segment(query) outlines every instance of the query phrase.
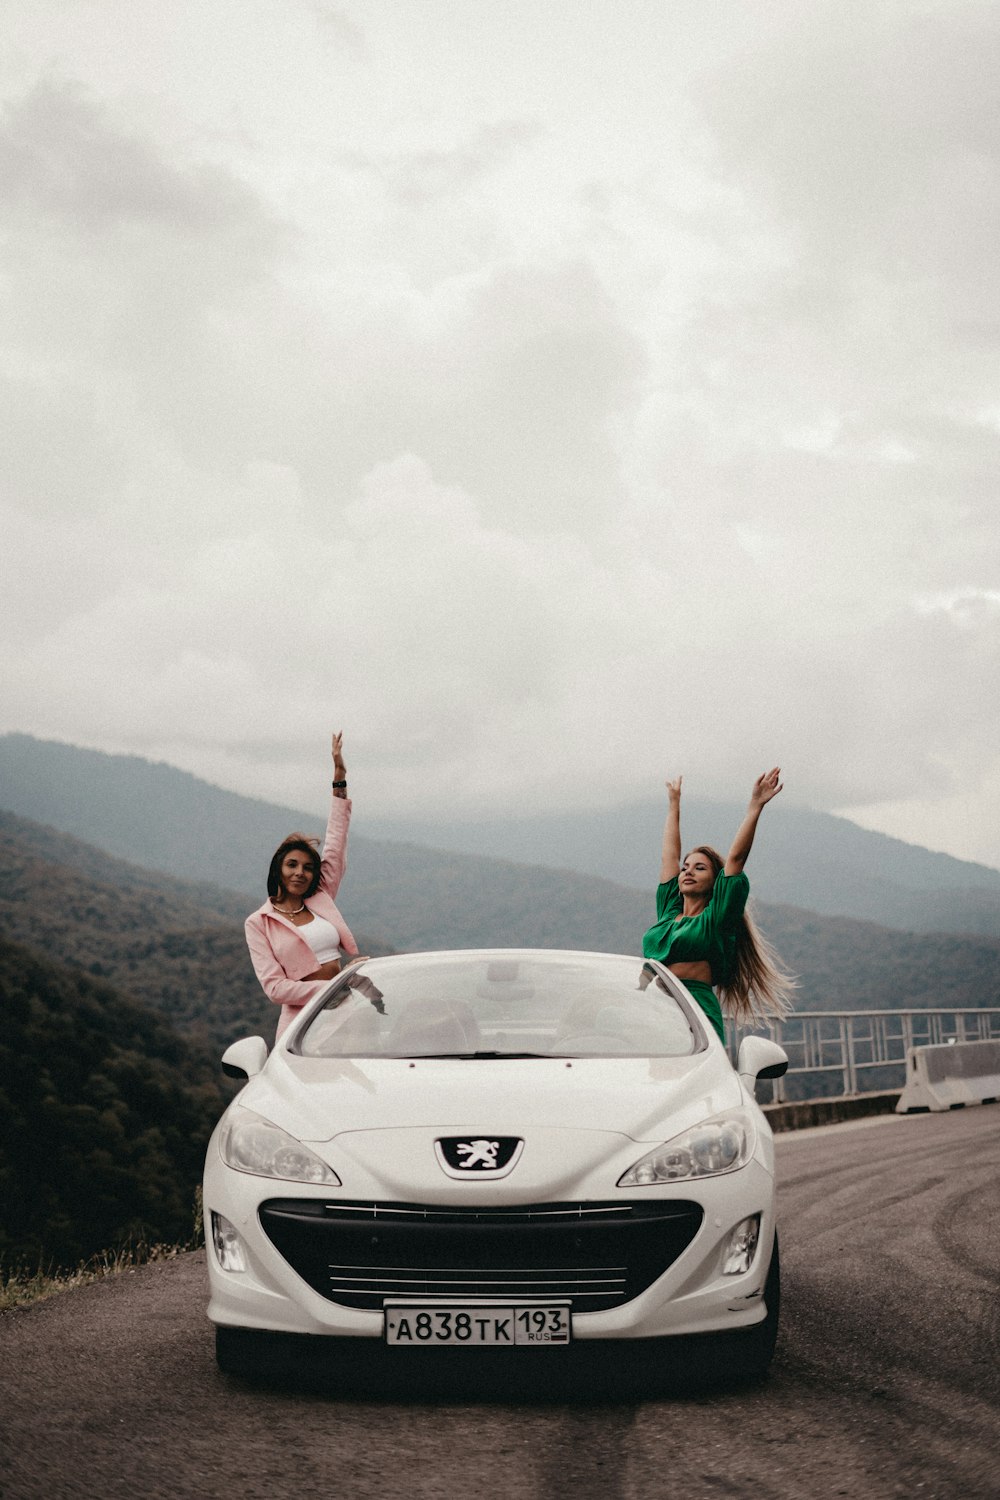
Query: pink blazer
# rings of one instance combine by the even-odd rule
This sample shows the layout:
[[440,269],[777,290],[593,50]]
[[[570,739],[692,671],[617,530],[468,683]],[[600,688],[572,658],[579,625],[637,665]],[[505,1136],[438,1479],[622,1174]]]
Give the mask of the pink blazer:
[[[267,996],[282,1007],[276,1035],[280,1035],[300,1009],[330,982],[325,980],[306,981],[303,977],[319,967],[315,953],[292,922],[275,912],[269,900],[247,918],[245,925],[246,939],[256,974]],[[322,851],[320,884],[317,891],[304,902],[310,911],[336,925],[341,935],[341,947],[354,956],[359,952],[355,939],[334,901],[345,872],[351,801],[334,795]]]

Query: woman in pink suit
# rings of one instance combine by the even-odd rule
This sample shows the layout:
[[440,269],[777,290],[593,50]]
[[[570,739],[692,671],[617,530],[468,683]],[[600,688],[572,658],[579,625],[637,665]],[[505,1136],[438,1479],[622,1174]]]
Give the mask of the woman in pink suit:
[[345,872],[351,803],[347,796],[346,771],[342,755],[342,733],[332,736],[333,775],[331,809],[321,856],[317,839],[296,832],[286,836],[272,858],[267,880],[268,900],[247,919],[245,926],[247,942],[258,979],[269,998],[282,1007],[276,1033],[279,1037],[300,1009],[340,971],[342,958],[358,956],[358,945],[334,901]]

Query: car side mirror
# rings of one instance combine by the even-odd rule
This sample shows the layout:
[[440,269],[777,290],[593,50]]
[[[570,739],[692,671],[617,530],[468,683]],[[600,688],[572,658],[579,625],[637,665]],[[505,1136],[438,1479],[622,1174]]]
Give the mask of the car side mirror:
[[227,1077],[238,1079],[242,1077],[248,1079],[260,1073],[267,1059],[268,1049],[265,1041],[260,1035],[243,1038],[231,1044],[226,1050],[221,1060],[222,1069]]
[[788,1057],[784,1050],[775,1042],[759,1036],[747,1036],[740,1044],[737,1062],[737,1071],[751,1092],[756,1081],[760,1079],[775,1079],[784,1075],[788,1067]]

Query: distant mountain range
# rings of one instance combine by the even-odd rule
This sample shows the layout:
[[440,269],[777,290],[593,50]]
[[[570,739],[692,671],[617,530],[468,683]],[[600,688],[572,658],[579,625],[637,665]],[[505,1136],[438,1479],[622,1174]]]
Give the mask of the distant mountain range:
[[[212,880],[261,899],[268,854],[291,827],[322,828],[322,814],[255,801],[210,785],[172,767],[134,757],[114,756],[20,735],[0,736],[0,806],[74,835],[137,864],[191,880]],[[656,877],[664,808],[661,801],[620,807],[596,804],[579,813],[507,817],[470,824],[380,819],[374,809],[357,806],[352,834],[350,888],[369,930],[387,933],[413,921],[398,900],[402,870],[423,872],[427,894],[455,863],[438,861],[431,849],[473,860],[461,866],[466,878],[482,889],[484,911],[495,909],[493,881],[504,880],[496,861],[566,871],[604,881],[607,900],[616,901],[611,884],[645,891],[648,909]],[[748,870],[757,899],[918,932],[965,932],[1000,937],[1000,872],[858,828],[847,820],[786,804],[781,799],[766,810]],[[691,842],[710,842],[726,850],[744,807],[684,798],[684,836]],[[506,941],[520,941],[516,924],[531,911],[504,907]],[[306,799],[313,807],[322,807],[322,777]],[[574,902],[572,882],[565,889],[569,916]],[[518,876],[519,889],[540,878]]]
[[[793,905],[827,915],[848,916],[914,931],[967,931],[1000,937],[1000,870],[964,861],[861,828],[845,819],[784,803],[784,794],[763,813],[748,869],[755,894],[763,900]],[[594,805],[581,812],[518,816],[463,824],[363,817],[365,836],[433,846],[444,850],[568,869],[649,890],[656,881],[666,803],[665,799],[621,806]],[[681,825],[687,847],[706,842],[726,854],[747,804],[711,802],[684,795]]]
[[[27,946],[50,962],[63,964],[113,986],[119,993],[155,1011],[174,1028],[218,1055],[233,1038],[253,1031],[272,1037],[278,1009],[264,996],[249,961],[242,925],[250,904],[244,896],[204,883],[184,882],[121,860],[73,837],[0,810],[0,930],[4,936]],[[386,951],[378,941],[363,939],[367,953]]]
[[[11,736],[0,741],[0,803],[19,810],[0,813],[0,1077],[0,1264],[66,1263],[132,1236],[173,1239],[190,1234],[192,1196],[210,1126],[233,1089],[218,1073],[215,1058],[231,1039],[253,1032],[272,1038],[277,1014],[255,980],[243,937],[243,917],[261,899],[269,852],[293,826],[322,829],[322,817],[241,798],[169,767]],[[652,892],[576,871],[353,834],[342,903],[364,951],[515,944],[635,952],[652,914]],[[757,919],[799,978],[798,1010],[999,1006],[1000,938],[970,932],[916,932],[760,901]],[[811,870],[823,859],[844,888],[849,859],[862,846],[883,860],[868,877],[874,888],[887,865],[904,874],[890,895],[937,913],[942,896],[955,897],[954,912],[990,912],[993,872],[850,830],[851,825],[785,808],[786,832],[771,808],[754,865],[770,843],[787,850],[815,816]],[[651,832],[656,862],[659,808],[628,818],[607,812],[533,832],[524,819],[480,831],[483,845],[536,848],[546,838],[561,855],[622,869]],[[718,834],[702,809],[690,807],[690,824],[724,844],[732,810],[720,809]]]
[[[48,808],[48,822],[92,828],[90,844],[10,813],[0,814],[0,921],[6,934],[115,983],[203,1039],[220,1044],[249,1029],[272,1035],[274,1008],[260,995],[241,934],[244,915],[260,900],[268,854],[292,826],[322,827],[316,817],[238,797],[166,766],[20,739],[18,754],[33,746],[32,775],[11,776],[10,740],[1,741],[0,794]],[[567,947],[636,953],[652,914],[652,893],[569,871],[352,836],[343,907],[366,952],[485,945]],[[1000,939],[972,934],[910,933],[848,918],[823,916],[794,905],[756,902],[757,919],[800,980],[799,1009],[832,1009],[999,1005]],[[128,864],[103,851],[116,848],[130,855]],[[188,879],[164,876],[164,865]]]

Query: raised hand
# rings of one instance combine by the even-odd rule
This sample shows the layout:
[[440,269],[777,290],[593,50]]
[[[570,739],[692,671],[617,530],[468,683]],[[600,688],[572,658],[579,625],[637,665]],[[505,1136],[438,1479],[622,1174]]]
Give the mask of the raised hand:
[[665,785],[671,798],[680,798],[683,777],[680,775],[673,780],[666,780]]
[[759,776],[754,784],[746,814],[736,834],[725,863],[725,875],[730,876],[741,873],[751,850],[758,820],[764,806],[782,790],[779,766]]
[[342,749],[343,732],[339,731],[332,734],[331,747],[334,771],[334,780],[341,780],[346,779],[346,768],[343,760]]
[[755,782],[750,800],[750,805],[761,808],[782,790],[783,784],[780,780],[780,767],[775,767],[759,776]]

